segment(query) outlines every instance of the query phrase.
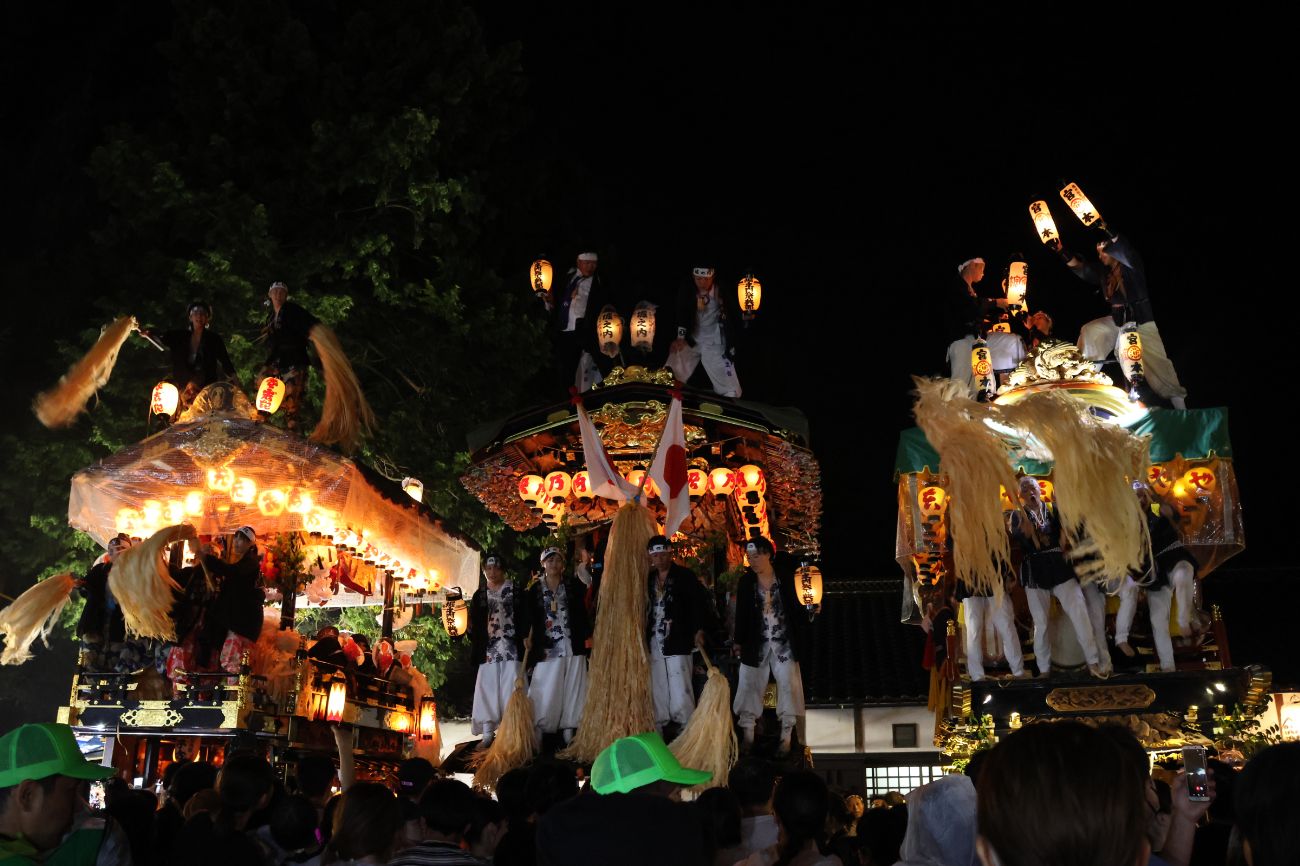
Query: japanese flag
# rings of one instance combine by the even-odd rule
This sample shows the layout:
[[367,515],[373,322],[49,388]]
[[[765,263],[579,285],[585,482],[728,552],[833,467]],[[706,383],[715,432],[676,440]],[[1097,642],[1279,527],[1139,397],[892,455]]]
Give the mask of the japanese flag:
[[680,394],[674,394],[663,434],[648,474],[659,487],[661,498],[667,509],[663,533],[671,538],[689,514],[691,508],[687,480],[687,468],[682,409]]
[[626,481],[610,461],[599,436],[582,403],[578,401],[577,408],[585,462],[590,478],[591,488],[594,495],[616,500],[629,500],[634,498],[640,493],[640,489]]

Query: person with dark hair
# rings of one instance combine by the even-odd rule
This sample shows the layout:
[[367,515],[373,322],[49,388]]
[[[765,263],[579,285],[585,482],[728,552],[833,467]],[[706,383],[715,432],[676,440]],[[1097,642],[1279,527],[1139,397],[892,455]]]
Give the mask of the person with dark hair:
[[1300,860],[1300,823],[1295,819],[1300,813],[1300,742],[1289,742],[1270,746],[1251,759],[1241,771],[1235,790],[1236,823],[1235,831],[1246,866],[1295,866]]
[[527,788],[531,772],[530,768],[523,767],[512,769],[503,774],[497,782],[496,796],[506,815],[508,827],[497,847],[493,861],[496,866],[530,866],[536,861],[535,846],[535,826],[530,820],[531,810],[528,804]]
[[707,589],[692,571],[673,562],[673,546],[667,537],[658,534],[647,541],[647,552],[650,568],[647,581],[646,634],[648,645],[655,724],[661,735],[670,721],[683,728],[687,724],[695,708],[692,653],[717,626],[711,598]]
[[314,641],[307,650],[308,657],[316,661],[331,665],[340,669],[344,668],[347,663],[347,658],[342,649],[339,629],[333,625],[322,627],[317,633]]
[[480,862],[461,847],[475,818],[474,794],[468,786],[458,780],[445,778],[434,781],[427,789],[420,801],[423,841],[401,852],[390,862],[389,866],[436,866],[440,864],[463,864],[467,866],[481,866]]
[[[716,269],[710,264],[700,264],[692,268],[692,283],[683,283],[676,300],[676,338],[671,345],[667,364],[681,382],[688,384],[701,366],[714,393],[728,398],[740,398],[742,391],[734,365],[737,343],[733,322],[739,315],[728,315],[729,303],[716,284]],[[697,375],[696,384],[703,384]]]
[[90,671],[105,673],[133,673],[153,663],[155,644],[151,641],[127,636],[124,617],[117,600],[108,587],[109,574],[117,557],[132,545],[131,539],[123,532],[108,540],[105,553],[99,557],[78,584],[81,595],[87,600],[75,629],[80,639],[84,662]]
[[115,795],[105,795],[105,811],[123,830],[128,841],[132,861],[136,864],[146,864],[150,862],[153,821],[158,803],[157,797],[152,790],[133,789],[124,785]]
[[1081,866],[1110,866],[1145,863],[1147,851],[1146,831],[1148,811],[1145,804],[1147,762],[1113,736],[1073,720],[1029,725],[1007,736],[991,750],[979,776],[977,852],[984,866],[1035,866],[1066,863]]
[[245,752],[236,752],[228,756],[218,775],[216,789],[221,805],[215,814],[204,812],[192,817],[177,836],[171,856],[172,862],[184,862],[191,866],[229,866],[232,862],[245,866],[269,862],[270,849],[250,831],[250,818],[269,802],[274,788],[275,776],[270,764],[260,756]]
[[728,788],[737,796],[742,812],[741,835],[742,859],[752,853],[769,848],[777,843],[779,831],[772,809],[777,775],[772,764],[760,757],[749,756],[740,758],[728,774]]
[[211,329],[212,309],[206,301],[196,300],[187,306],[188,327],[156,333],[152,331],[141,332],[161,343],[167,349],[171,370],[168,380],[179,390],[177,410],[173,418],[190,406],[194,399],[203,388],[221,379],[238,380],[237,372],[228,354],[224,340],[220,334]]
[[793,570],[783,565],[780,575],[774,565],[774,549],[770,540],[756,536],[745,545],[750,567],[739,579],[736,594],[734,652],[741,660],[739,679],[733,704],[742,733],[742,752],[752,748],[756,721],[763,711],[763,695],[770,675],[775,676],[778,692],[777,711],[781,724],[779,756],[789,753],[793,729],[805,710],[800,660],[806,656],[808,623],[795,589]]
[[437,770],[427,759],[417,757],[404,760],[398,767],[396,795],[404,824],[403,834],[405,843],[402,847],[408,847],[419,843],[423,839],[419,802],[426,789],[439,775]]
[[739,800],[733,791],[724,787],[711,787],[701,793],[694,802],[701,813],[707,840],[707,849],[713,852],[712,866],[730,866],[748,856],[749,852],[741,845],[741,828],[742,814]]
[[780,831],[780,838],[776,848],[753,853],[744,862],[746,866],[843,866],[840,858],[823,852],[828,803],[828,790],[822,778],[811,771],[801,770],[783,776],[777,786],[773,804]]
[[580,721],[587,690],[588,639],[591,633],[585,602],[586,587],[577,576],[565,577],[565,558],[558,547],[547,547],[539,554],[544,576],[533,584],[528,593],[526,615],[531,625],[531,647],[527,661],[533,672],[528,694],[534,705],[534,719],[539,741],[543,734],[561,732],[565,743],[570,741]]
[[185,823],[185,809],[191,798],[201,791],[215,788],[218,770],[209,763],[201,761],[191,762],[173,762],[166,770],[171,771],[171,779],[166,788],[166,795],[154,818],[152,848],[160,858],[171,850],[174,840]]
[[77,827],[77,818],[82,809],[80,792],[84,780],[108,780],[115,776],[115,769],[89,763],[82,756],[71,728],[65,724],[24,724],[0,737],[0,862],[8,866],[30,866],[48,860],[71,866],[89,866],[96,863],[97,853],[109,837],[109,828],[105,825]]
[[298,760],[296,768],[297,792],[307,799],[316,810],[319,827],[325,806],[331,795],[331,790],[338,774],[332,757],[321,754],[313,753],[304,755]]
[[1172,823],[1172,808],[1171,787],[1166,781],[1149,777],[1146,792],[1146,803],[1150,813],[1147,834],[1149,846],[1153,855],[1159,855],[1165,847]]
[[303,864],[307,866],[318,866],[322,849],[319,812],[308,798],[299,794],[283,796],[271,809],[269,822],[257,830],[259,838],[272,852],[272,862],[279,866],[291,864]]
[[472,596],[469,612],[469,630],[472,660],[477,669],[471,719],[471,733],[481,735],[483,747],[491,744],[520,672],[519,663],[524,657],[524,639],[527,633],[530,608],[522,591],[517,592],[513,581],[507,580],[501,556],[491,554],[484,558],[483,571],[485,582]]
[[357,782],[347,789],[341,796],[333,818],[331,837],[321,857],[321,864],[374,864],[378,866],[388,863],[399,838],[402,822],[394,795],[386,786],[375,782]]
[[497,848],[507,828],[507,823],[505,809],[496,801],[485,795],[476,794],[473,803],[473,820],[465,838],[470,853],[483,862],[491,862]]
[[205,616],[203,644],[207,652],[207,659],[200,659],[200,663],[210,663],[212,650],[219,647],[219,668],[230,673],[238,673],[244,652],[251,653],[260,633],[264,621],[263,612],[265,598],[262,588],[256,534],[251,526],[242,526],[230,536],[231,562],[217,556],[211,544],[204,547],[204,565],[209,573],[220,581],[217,598]]
[[827,837],[826,850],[840,859],[844,866],[863,866],[863,851],[859,840],[854,836],[852,831],[856,820],[849,808],[846,797],[838,791],[833,789],[828,792],[828,812],[826,832]]

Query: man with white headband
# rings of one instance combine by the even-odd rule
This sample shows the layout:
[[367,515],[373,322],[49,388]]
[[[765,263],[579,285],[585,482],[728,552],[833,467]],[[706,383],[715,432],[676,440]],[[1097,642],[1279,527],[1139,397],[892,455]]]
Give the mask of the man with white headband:
[[569,269],[555,291],[542,296],[552,320],[552,330],[556,338],[556,356],[563,387],[576,386],[581,393],[600,381],[600,353],[596,330],[597,319],[608,298],[598,273],[598,253],[589,250],[578,253],[574,267]]
[[539,555],[544,575],[529,588],[526,615],[531,625],[529,660],[533,672],[528,694],[534,705],[534,719],[539,741],[544,734],[562,733],[565,744],[569,743],[580,721],[587,688],[588,642],[591,632],[585,604],[586,586],[576,577],[565,578],[565,557],[558,547],[548,547]]
[[984,339],[988,345],[994,370],[1001,371],[1013,369],[1025,356],[1024,346],[1019,337],[1012,334],[989,331],[989,320],[997,310],[1007,308],[1006,298],[987,297],[975,286],[984,279],[986,264],[984,259],[976,256],[957,265],[958,278],[954,283],[946,313],[950,343],[947,354],[951,378],[968,384],[973,395],[977,386],[971,364],[971,355],[976,339]]
[[712,265],[700,265],[692,268],[692,284],[684,285],[677,297],[676,311],[676,338],[670,347],[667,364],[681,382],[688,382],[701,365],[715,394],[738,399],[742,392],[734,364],[736,341],[724,301],[715,282],[716,272]]
[[484,559],[483,572],[487,583],[477,590],[471,600],[469,614],[469,632],[473,662],[478,666],[471,719],[471,733],[482,735],[482,746],[488,746],[492,742],[519,672],[519,663],[523,658],[524,638],[527,632],[528,607],[505,574],[502,557],[491,553]]
[[673,562],[673,547],[664,535],[657,535],[648,540],[647,551],[650,567],[647,585],[648,594],[646,632],[649,649],[652,693],[656,726],[662,736],[669,722],[679,725],[678,732],[688,722],[695,706],[692,678],[692,652],[697,644],[702,645],[708,632],[717,627],[709,592],[692,571]]
[[218,595],[206,612],[202,637],[199,662],[206,669],[213,651],[219,651],[218,662],[221,670],[238,674],[243,653],[251,652],[261,632],[265,597],[261,587],[261,576],[256,535],[253,527],[245,525],[236,530],[230,537],[227,557],[219,557],[211,544],[205,545],[203,561],[208,573],[219,581]]
[[771,672],[776,681],[778,692],[776,711],[781,723],[778,757],[787,754],[791,747],[791,734],[805,710],[800,661],[806,655],[808,622],[796,592],[793,575],[788,567],[779,576],[773,564],[773,546],[767,538],[757,537],[749,540],[746,551],[750,567],[741,577],[737,586],[733,652],[741,658],[739,680],[733,704],[742,733],[742,751],[749,751],[753,747],[755,723],[763,711],[763,695]]
[[76,629],[81,641],[81,647],[88,669],[97,672],[132,673],[148,663],[149,641],[127,638],[124,616],[118,602],[108,587],[108,575],[118,555],[132,546],[131,539],[123,532],[108,541],[105,553],[99,557],[79,584],[81,594],[87,600]]

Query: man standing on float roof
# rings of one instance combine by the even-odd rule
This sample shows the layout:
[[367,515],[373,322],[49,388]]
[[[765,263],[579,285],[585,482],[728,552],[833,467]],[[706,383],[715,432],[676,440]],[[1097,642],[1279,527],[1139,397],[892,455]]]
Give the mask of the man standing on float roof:
[[260,377],[274,376],[285,383],[285,392],[280,411],[286,419],[286,428],[294,432],[298,429],[302,395],[306,385],[310,363],[307,348],[311,328],[318,323],[317,318],[299,305],[288,300],[289,290],[284,282],[276,281],[268,288],[268,302],[271,312],[262,330],[262,337],[266,341],[268,353]]
[[529,662],[534,668],[528,694],[534,705],[534,719],[538,734],[561,732],[566,744],[571,740],[580,721],[587,690],[587,643],[591,633],[584,601],[587,587],[576,577],[564,578],[565,560],[559,548],[549,546],[539,555],[544,575],[532,585],[528,593],[527,614],[531,627]]
[[578,254],[573,268],[569,269],[554,295],[554,300],[549,293],[543,299],[552,320],[552,332],[556,341],[556,358],[563,388],[577,387],[580,392],[587,390],[598,381],[597,359],[600,355],[596,331],[596,322],[608,299],[598,272],[598,256],[596,252],[588,250]]
[[673,562],[673,548],[666,536],[658,535],[648,540],[647,551],[650,563],[646,631],[649,649],[652,693],[656,726],[661,735],[669,721],[685,727],[695,707],[692,679],[692,653],[696,643],[703,644],[706,634],[715,628],[716,624],[708,591],[692,571]]
[[494,554],[485,557],[483,570],[487,585],[475,591],[470,604],[469,625],[473,661],[478,667],[473,701],[471,731],[482,736],[483,747],[491,744],[520,671],[519,662],[523,659],[524,637],[527,631],[528,607],[512,582],[506,578],[501,558]]
[[736,341],[722,296],[715,282],[716,270],[712,265],[699,265],[692,269],[692,285],[684,285],[678,294],[676,308],[676,338],[669,350],[668,365],[680,381],[687,383],[699,366],[703,366],[715,395],[738,399],[742,392],[734,364]]

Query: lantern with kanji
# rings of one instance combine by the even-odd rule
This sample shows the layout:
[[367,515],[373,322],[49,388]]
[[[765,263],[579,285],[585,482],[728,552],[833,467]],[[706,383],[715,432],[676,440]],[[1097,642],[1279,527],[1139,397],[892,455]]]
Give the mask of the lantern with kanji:
[[918,490],[918,505],[927,521],[942,518],[948,505],[948,495],[942,487],[935,485],[927,485]]
[[981,338],[974,341],[971,351],[971,367],[976,389],[991,397],[995,389],[995,383],[991,352],[985,340]]
[[1147,482],[1153,491],[1162,496],[1167,494],[1173,482],[1166,469],[1161,464],[1151,464],[1147,470]]
[[540,257],[532,263],[530,270],[530,281],[533,292],[540,297],[544,297],[550,290],[552,284],[553,272],[552,264],[546,259]]
[[1006,289],[1006,299],[1008,303],[1008,308],[1013,311],[1025,309],[1028,283],[1028,264],[1018,255],[1011,260],[1008,266]]
[[567,510],[564,501],[555,501],[544,498],[540,512],[541,519],[546,526],[553,529],[559,527]]
[[231,487],[229,493],[231,501],[236,504],[245,505],[253,505],[257,495],[257,485],[253,480],[245,477],[239,477]]
[[633,312],[631,319],[631,334],[630,339],[632,348],[647,352],[652,351],[655,336],[656,318],[656,306],[648,301],[640,301]]
[[288,493],[282,489],[265,489],[257,496],[257,505],[260,513],[267,517],[278,517],[283,514],[288,502]]
[[1129,399],[1136,401],[1139,396],[1139,390],[1145,382],[1142,342],[1137,324],[1131,322],[1126,324],[1119,334],[1116,349],[1116,356],[1120,364],[1123,375],[1130,384]]
[[1036,479],[1039,487],[1042,501],[1046,504],[1050,505],[1054,504],[1054,486],[1051,480],[1044,478]]
[[236,480],[235,472],[229,467],[221,467],[207,470],[207,485],[210,490],[221,492],[229,492],[233,486]]
[[336,674],[329,682],[328,696],[326,706],[325,716],[327,721],[337,723],[342,721],[346,707],[347,695],[346,679],[340,674]]
[[735,471],[735,484],[737,493],[757,492],[761,494],[766,492],[766,485],[765,474],[761,468],[752,464],[747,464]]
[[162,414],[170,416],[175,414],[179,400],[179,392],[175,385],[169,382],[163,381],[155,384],[151,398],[151,413],[156,414]]
[[417,502],[422,502],[423,492],[423,484],[418,478],[412,477],[405,477],[402,481],[402,488],[411,498]]
[[1091,226],[1101,219],[1100,214],[1078,185],[1072,182],[1065,185],[1060,191],[1060,195],[1078,219],[1086,226]]
[[262,380],[258,387],[256,395],[256,407],[258,411],[273,415],[280,407],[286,392],[286,387],[283,381],[275,377],[267,377]]
[[731,493],[735,486],[735,476],[733,470],[725,467],[720,467],[712,470],[709,475],[709,489],[715,496],[725,496]]
[[799,598],[811,617],[821,602],[823,591],[823,579],[819,567],[806,562],[795,572],[795,587]]
[[696,501],[708,491],[709,483],[709,475],[706,470],[696,467],[692,467],[687,470],[687,481],[688,495],[691,502]]
[[1059,233],[1046,201],[1041,200],[1032,202],[1029,206],[1029,211],[1039,238],[1044,244],[1059,239]]
[[747,320],[753,318],[761,306],[762,292],[761,282],[751,273],[747,273],[738,283],[738,299],[743,318]]
[[435,699],[433,695],[426,695],[421,698],[419,707],[418,734],[419,739],[425,741],[433,740],[437,734],[438,722]]
[[517,488],[518,494],[523,502],[531,508],[537,509],[544,494],[545,482],[541,476],[533,474],[526,474],[519,479]]
[[601,352],[609,357],[617,354],[622,340],[623,330],[623,318],[612,305],[606,305],[599,314],[596,325],[598,344]]
[[572,475],[571,491],[572,495],[580,501],[590,501],[594,496],[591,485],[590,474],[587,470],[582,470]]
[[1217,484],[1217,479],[1214,471],[1207,467],[1194,467],[1187,470],[1181,478],[1183,485],[1192,493],[1199,496],[1207,496],[1212,494]]
[[544,496],[553,503],[562,503],[569,497],[572,487],[572,477],[565,471],[554,471],[545,476],[544,483]]
[[462,591],[459,587],[452,587],[447,589],[442,615],[443,623],[449,636],[455,639],[462,637],[466,633],[468,622],[468,610]]

